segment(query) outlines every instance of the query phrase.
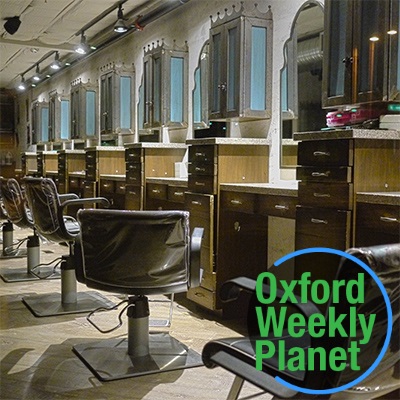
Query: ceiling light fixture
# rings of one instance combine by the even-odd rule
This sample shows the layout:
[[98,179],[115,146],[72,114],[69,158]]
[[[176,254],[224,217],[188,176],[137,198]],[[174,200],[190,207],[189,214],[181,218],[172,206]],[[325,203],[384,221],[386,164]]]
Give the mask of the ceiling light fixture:
[[39,64],[36,65],[36,69],[35,73],[32,78],[34,81],[39,82],[41,79],[40,69],[39,68]]
[[53,62],[51,63],[50,67],[54,70],[59,70],[61,67],[61,62],[59,60],[59,54],[58,50],[55,54],[55,58]]
[[16,33],[20,26],[21,22],[19,16],[14,16],[16,17],[11,17],[5,18],[6,22],[4,23],[4,27],[7,33],[11,34],[12,36],[15,32]]
[[88,53],[89,49],[84,32],[82,32],[81,35],[81,40],[79,44],[75,47],[75,52],[82,55]]
[[21,81],[18,86],[18,89],[22,91],[26,90],[26,85],[25,80],[23,75],[21,75]]
[[127,32],[128,28],[125,21],[123,14],[122,4],[119,4],[117,15],[117,21],[114,26],[114,31],[118,33],[123,33]]

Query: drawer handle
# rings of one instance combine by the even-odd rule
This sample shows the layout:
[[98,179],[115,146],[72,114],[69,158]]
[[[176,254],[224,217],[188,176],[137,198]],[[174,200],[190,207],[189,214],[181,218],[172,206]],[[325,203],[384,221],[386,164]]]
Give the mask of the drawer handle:
[[124,185],[120,185],[119,188],[120,190],[124,190],[125,188],[125,186]]
[[229,202],[231,202],[231,204],[238,205],[242,205],[243,203],[239,200],[233,199]]
[[152,189],[153,194],[154,193],[158,193],[157,194],[161,193],[159,189]]
[[315,224],[328,224],[328,221],[314,218],[311,218],[311,222]]
[[195,155],[197,157],[204,157],[207,155],[205,153],[201,152],[196,152]]
[[198,186],[205,186],[205,183],[203,182],[197,182],[196,180],[195,185]]
[[191,203],[194,205],[198,205],[200,206],[203,204],[199,201],[194,201],[194,199]]
[[195,292],[195,296],[200,297],[205,297],[205,295],[203,293],[199,292]]
[[395,222],[400,223],[400,220],[396,219],[398,218],[385,217],[381,216],[380,219],[383,222],[391,222],[389,223]]
[[103,184],[103,187],[106,188],[110,187],[110,184]]
[[136,195],[136,192],[132,191],[128,191],[128,193],[132,195]]
[[278,204],[274,206],[275,209],[282,210],[289,210],[289,207],[284,205],[280,205]]
[[330,152],[319,151],[315,151],[314,150],[313,155],[317,157],[324,156],[330,157],[328,156],[330,156]]
[[182,196],[185,194],[182,192],[174,192],[174,195],[177,196]]
[[314,192],[313,195],[314,197],[321,198],[330,198],[331,196],[330,194],[326,193],[320,193]]
[[330,171],[326,171],[328,172],[312,172],[311,176],[316,177],[329,177],[330,173]]
[[205,172],[205,168],[203,167],[204,168],[200,167],[195,167],[195,171],[200,172],[198,171],[203,172]]

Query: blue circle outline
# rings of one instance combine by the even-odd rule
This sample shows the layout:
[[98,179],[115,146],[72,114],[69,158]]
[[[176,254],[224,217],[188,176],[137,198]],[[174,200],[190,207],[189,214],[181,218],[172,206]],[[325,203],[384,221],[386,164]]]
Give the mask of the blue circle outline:
[[388,319],[387,332],[385,341],[380,353],[374,362],[361,376],[350,382],[339,387],[320,390],[303,388],[292,384],[286,381],[279,376],[275,376],[275,380],[286,387],[296,391],[308,394],[331,394],[339,392],[354,386],[366,378],[370,374],[372,373],[384,356],[390,341],[392,330],[392,311],[389,298],[383,285],[376,274],[372,270],[372,269],[359,259],[350,254],[343,251],[330,248],[320,247],[315,247],[295,251],[277,260],[273,265],[277,267],[282,263],[290,259],[299,255],[311,253],[326,253],[335,254],[348,259],[356,263],[369,273],[370,275],[375,281],[380,289],[386,304]]

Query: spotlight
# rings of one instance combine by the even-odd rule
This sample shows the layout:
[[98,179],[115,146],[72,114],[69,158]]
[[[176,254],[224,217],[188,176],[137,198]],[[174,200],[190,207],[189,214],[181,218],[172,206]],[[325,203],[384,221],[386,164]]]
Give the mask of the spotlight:
[[59,60],[59,55],[58,50],[55,55],[55,59],[54,60],[51,64],[50,67],[55,70],[59,70],[61,67],[61,62]]
[[81,36],[81,40],[79,44],[75,47],[75,52],[77,52],[79,54],[85,54],[89,51],[89,47],[87,43],[86,38],[83,32],[82,32]]
[[114,31],[120,33],[122,33],[127,32],[128,28],[126,25],[125,20],[123,14],[122,4],[120,4],[118,10],[117,17],[118,19],[115,25],[114,26]]
[[41,76],[39,68],[39,64],[36,65],[36,69],[35,73],[32,78],[34,81],[39,82],[41,80]]
[[4,24],[4,27],[7,33],[11,34],[12,36],[15,32],[16,33],[20,26],[21,22],[20,18],[17,16],[13,17],[10,17],[6,18],[5,17],[6,21]]
[[26,85],[25,80],[23,75],[21,75],[21,81],[18,86],[18,88],[21,92],[22,91],[26,90]]

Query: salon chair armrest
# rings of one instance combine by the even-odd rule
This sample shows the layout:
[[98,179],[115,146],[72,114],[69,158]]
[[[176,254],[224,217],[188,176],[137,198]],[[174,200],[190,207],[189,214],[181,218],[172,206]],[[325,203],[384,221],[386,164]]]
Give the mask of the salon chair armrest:
[[75,199],[79,199],[79,196],[77,194],[73,193],[68,193],[66,194],[60,194],[58,195],[61,203],[66,202],[64,201]]
[[97,197],[93,198],[80,198],[68,200],[65,201],[61,204],[60,209],[62,211],[67,207],[71,205],[78,205],[93,204],[93,203],[97,204],[101,204],[105,207],[108,208],[110,205],[110,203],[106,198],[102,197]]

